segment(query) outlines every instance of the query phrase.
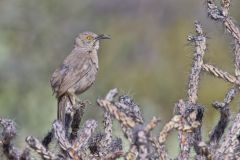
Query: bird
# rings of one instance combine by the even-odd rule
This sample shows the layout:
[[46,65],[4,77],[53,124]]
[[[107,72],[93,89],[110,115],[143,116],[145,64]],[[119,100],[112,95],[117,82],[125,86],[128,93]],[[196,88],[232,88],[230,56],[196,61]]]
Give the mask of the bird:
[[92,32],[83,32],[78,35],[75,39],[74,47],[70,54],[66,57],[62,63],[52,74],[50,79],[50,83],[53,91],[56,97],[58,102],[57,119],[65,125],[65,106],[67,101],[71,103],[74,106],[79,95],[81,94],[91,87],[95,81],[99,66],[98,63],[98,59],[99,41],[103,39],[110,39],[110,36],[105,34],[96,34]]

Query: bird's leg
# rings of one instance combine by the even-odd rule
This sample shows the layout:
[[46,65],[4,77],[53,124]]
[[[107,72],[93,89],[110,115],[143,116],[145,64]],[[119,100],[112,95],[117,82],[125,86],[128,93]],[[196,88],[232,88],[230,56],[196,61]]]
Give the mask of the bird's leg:
[[76,94],[69,92],[68,94],[72,105],[73,107],[73,109],[76,105],[77,104],[78,104],[79,99],[76,95]]
[[87,104],[91,104],[90,101],[86,100],[82,100],[74,93],[75,92],[70,90],[69,89],[68,94],[70,98],[71,104],[72,102],[73,109],[75,109],[75,110],[82,106],[85,106]]
[[82,100],[78,97],[75,97],[76,103],[81,106],[85,106],[87,104],[91,104],[89,100]]
[[75,104],[76,105],[81,104],[81,101],[79,97],[75,94],[74,96]]
[[82,106],[86,104],[81,100],[80,100],[78,96],[72,92],[68,92],[68,94],[70,98],[71,103],[73,107],[73,109],[76,109],[80,107],[78,106]]

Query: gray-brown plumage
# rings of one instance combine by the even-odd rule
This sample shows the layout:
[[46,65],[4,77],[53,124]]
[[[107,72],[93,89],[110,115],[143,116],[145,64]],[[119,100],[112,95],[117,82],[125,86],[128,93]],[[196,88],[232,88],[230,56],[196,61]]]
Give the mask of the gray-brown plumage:
[[104,39],[109,39],[109,37],[103,34],[99,35],[91,32],[85,32],[80,34],[75,40],[75,44],[74,48],[71,53],[67,56],[59,68],[56,69],[52,75],[50,81],[53,91],[56,96],[58,100],[58,119],[65,123],[65,106],[67,101],[69,101],[73,104],[75,104],[75,97],[85,91],[94,83],[98,69],[98,57],[97,52],[99,48],[99,40]]

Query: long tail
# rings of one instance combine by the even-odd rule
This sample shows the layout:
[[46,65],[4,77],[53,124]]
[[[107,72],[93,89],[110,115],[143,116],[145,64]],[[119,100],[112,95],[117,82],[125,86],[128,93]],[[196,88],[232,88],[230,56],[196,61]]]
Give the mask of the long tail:
[[67,95],[65,94],[59,97],[58,98],[58,106],[57,115],[57,119],[61,121],[64,126],[65,126],[65,121],[66,107],[68,103],[71,103],[70,97]]

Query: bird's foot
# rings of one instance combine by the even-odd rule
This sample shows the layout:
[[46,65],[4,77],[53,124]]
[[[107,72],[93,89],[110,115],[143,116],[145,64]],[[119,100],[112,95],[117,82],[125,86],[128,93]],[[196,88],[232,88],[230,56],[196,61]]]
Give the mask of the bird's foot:
[[78,97],[76,100],[76,104],[77,108],[81,107],[85,107],[87,105],[91,105],[91,102],[88,100],[80,100]]
[[78,98],[79,99],[75,99],[75,104],[72,106],[76,109],[81,108],[81,107],[85,107],[87,105],[91,105],[91,102],[88,100],[81,100]]

